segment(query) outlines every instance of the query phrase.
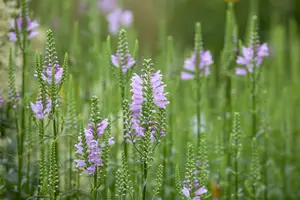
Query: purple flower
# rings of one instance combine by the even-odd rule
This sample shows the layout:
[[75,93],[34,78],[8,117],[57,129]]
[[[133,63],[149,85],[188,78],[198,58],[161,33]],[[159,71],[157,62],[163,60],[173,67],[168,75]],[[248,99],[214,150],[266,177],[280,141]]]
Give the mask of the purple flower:
[[86,164],[84,160],[76,159],[75,162],[77,163],[76,166],[78,168],[83,168],[87,165]]
[[207,193],[207,189],[204,187],[202,187],[196,191],[195,194],[198,196],[202,195],[206,193]]
[[199,187],[199,183],[198,180],[194,180],[194,187]]
[[98,137],[101,137],[103,134],[108,125],[108,120],[106,119],[102,121],[102,122],[97,125],[97,129]]
[[[58,64],[55,64],[54,71],[55,75],[54,76],[55,80],[55,84],[59,83],[61,81],[63,74],[63,68],[60,68]],[[45,73],[43,74],[42,75],[43,80],[49,83],[50,85],[52,82],[52,67],[48,67],[45,69]]]
[[108,140],[108,145],[110,146],[114,144],[115,143],[114,138],[115,137],[110,137]]
[[101,153],[99,148],[98,141],[94,139],[93,131],[92,128],[89,128],[84,130],[86,141],[87,146],[88,150],[88,161],[93,164],[97,166],[99,166],[103,165],[102,160],[100,158],[100,153]]
[[137,136],[144,136],[144,132],[142,127],[141,127],[139,118],[141,114],[142,107],[143,101],[144,103],[143,90],[143,81],[142,79],[139,75],[135,74],[134,75],[131,79],[132,83],[131,84],[131,88],[132,86],[131,92],[133,93],[132,98],[131,110],[133,115],[132,118],[131,122],[132,124],[132,128]]
[[98,8],[103,12],[109,12],[113,10],[113,9],[117,7],[117,5],[116,0],[98,0]]
[[236,68],[235,71],[237,75],[245,75],[248,73],[252,73],[254,67],[259,67],[262,63],[263,59],[268,56],[269,56],[269,49],[267,44],[265,43],[261,45],[257,45],[256,52],[255,51],[254,53],[253,45],[251,45],[248,47],[243,47],[242,50],[242,55],[237,57],[236,63],[245,67],[246,68]]
[[122,10],[121,8],[117,7],[118,8],[114,8],[107,16],[107,18],[109,25],[109,31],[110,33],[115,35],[118,33],[121,26],[126,28],[130,27],[133,21],[133,15],[131,11],[127,10]]
[[[204,51],[200,52],[200,62],[199,67],[200,75],[203,75],[208,76],[210,73],[210,65],[214,64],[213,63],[212,56],[210,52],[211,51]],[[186,59],[184,64],[184,68],[190,72],[181,72],[181,79],[184,80],[189,80],[194,78],[195,77],[196,67],[196,55],[194,52],[191,57]]]
[[[125,63],[128,63],[124,66],[122,66],[122,72],[125,73],[126,73],[128,69],[129,69],[134,65],[136,61],[132,58],[130,54],[129,54],[125,57],[127,57],[127,62]],[[120,56],[114,55],[112,55],[111,58],[112,64],[116,67],[120,67],[119,63],[119,59],[121,59]]]
[[84,155],[82,144],[82,140],[80,135],[78,138],[79,142],[78,144],[75,144],[76,149],[77,149],[76,153],[83,155]]
[[160,71],[155,72],[157,73],[151,75],[151,85],[152,89],[153,97],[154,104],[160,108],[161,108],[165,109],[167,104],[169,104],[169,100],[168,102],[166,96],[168,93],[164,93],[164,89],[166,86],[162,81],[162,74],[160,74]]
[[132,83],[131,84],[131,88],[132,86],[131,92],[133,93],[132,98],[131,110],[133,114],[133,116],[137,117],[140,116],[142,107],[142,104],[144,100],[143,95],[143,81],[141,77],[136,74],[134,74],[134,75],[131,79]]
[[[206,193],[207,193],[207,189],[205,187],[201,187],[201,188],[195,191],[195,195],[193,199],[194,200],[201,200],[200,197],[202,195]],[[190,189],[186,187],[185,186],[182,190],[183,195],[189,198],[191,194],[190,193]]]
[[184,187],[182,190],[183,195],[187,197],[190,197],[190,192],[188,188]]
[[[108,146],[111,146],[115,143],[114,138],[115,137],[110,137],[108,140]],[[102,148],[105,147],[105,142],[102,142],[101,145]]]
[[30,101],[31,108],[36,117],[37,118],[41,120],[48,116],[51,110],[52,104],[52,103],[51,99],[47,99],[45,108],[44,105],[43,105],[41,100],[36,101],[36,103],[35,104],[31,102]]
[[[30,21],[32,20],[28,17],[27,16],[26,23],[27,23],[28,39],[31,39],[38,35],[38,32],[36,30],[39,25],[36,20]],[[12,30],[9,34],[9,38],[11,41],[15,41],[17,40],[17,36],[15,24],[15,20],[13,18],[10,22],[10,27]],[[19,16],[16,20],[17,27],[19,32],[21,33],[22,29],[22,23],[23,25],[22,17],[20,14]]]
[[0,96],[0,104],[1,106],[4,102],[4,101],[1,95]]
[[94,174],[96,169],[94,165],[92,165],[88,167],[86,171],[87,171],[87,173],[91,175]]
[[140,121],[138,117],[133,117],[131,121],[132,123],[132,128],[137,136],[141,137],[144,136],[144,128],[141,126]]

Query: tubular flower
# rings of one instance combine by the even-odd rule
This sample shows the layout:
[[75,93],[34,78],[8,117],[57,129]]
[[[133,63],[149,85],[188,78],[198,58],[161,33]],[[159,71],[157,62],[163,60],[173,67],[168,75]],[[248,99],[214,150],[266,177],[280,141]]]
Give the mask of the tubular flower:
[[[191,57],[186,59],[184,63],[184,67],[188,72],[181,72],[181,79],[184,80],[188,80],[193,79],[195,78],[196,66],[196,55],[194,52]],[[201,52],[200,53],[200,60],[199,69],[201,77],[204,73],[205,76],[208,76],[210,73],[210,67],[213,63],[212,56],[210,52],[211,51],[203,51]]]
[[245,75],[248,73],[252,73],[254,68],[255,67],[259,67],[262,63],[262,62],[265,57],[269,56],[269,48],[267,44],[265,43],[261,45],[257,45],[256,52],[254,52],[254,49],[252,45],[251,45],[248,47],[243,47],[242,50],[242,55],[237,57],[236,63],[242,66],[244,66],[244,68],[236,68],[235,71],[237,75]]
[[[63,68],[60,68],[58,64],[55,64],[54,71],[55,75],[54,73],[55,84],[59,83],[61,81],[63,74]],[[52,83],[52,67],[48,67],[45,69],[45,73],[43,74],[42,75],[43,80],[50,84]]]
[[113,10],[113,9],[117,7],[117,3],[116,0],[98,0],[98,8],[103,12],[109,12]]
[[106,119],[101,122],[102,123],[97,124],[97,131],[98,137],[101,137],[103,134],[108,125],[108,120]]
[[[95,132],[92,125],[94,124],[90,124],[89,123],[88,128],[84,129],[84,140],[81,135],[78,138],[78,144],[75,144],[76,152],[76,154],[79,154],[79,159],[74,160],[77,164],[76,163],[76,167],[80,169],[85,169],[88,174],[94,174],[97,166],[103,166],[103,162],[101,158],[101,148],[105,146],[105,143],[99,143],[97,136],[100,137],[103,135],[105,130],[108,126],[108,122],[106,119],[98,124],[97,123],[97,128]],[[115,143],[114,142],[114,138],[110,137],[108,141],[109,146],[110,146]]]
[[50,112],[52,107],[52,103],[51,99],[47,99],[46,101],[46,105],[45,108],[41,100],[36,101],[36,103],[34,103],[30,102],[31,108],[36,117],[37,118],[41,120],[48,116]]
[[[145,131],[141,120],[142,114],[142,107],[144,103],[148,100],[153,99],[152,106],[156,106],[161,109],[165,109],[169,102],[166,97],[167,93],[163,92],[166,86],[162,80],[162,75],[159,70],[155,73],[149,73],[150,77],[149,84],[147,79],[142,79],[139,75],[135,74],[134,75],[131,80],[132,81],[131,86],[132,87],[131,92],[133,93],[132,98],[131,110],[132,114],[131,123],[131,127],[136,136],[145,136]],[[156,121],[153,121],[150,128],[152,133],[155,134],[157,131],[157,127],[158,125]],[[147,97],[147,91],[151,91],[152,98],[148,99],[145,99],[145,94]],[[163,127],[160,131],[161,137],[165,137],[164,130]],[[150,87],[149,89],[146,87]]]
[[140,116],[143,102],[144,101],[143,94],[143,81],[141,77],[136,74],[135,73],[131,80],[132,81],[131,85],[132,87],[131,92],[133,93],[132,98],[131,111],[132,109],[133,116],[137,117]]
[[[11,30],[9,33],[9,39],[12,41],[16,41],[17,39],[16,26],[14,25],[17,25],[17,28],[20,33],[22,30],[23,20],[22,22],[22,17],[20,14],[19,16],[16,20],[16,23],[14,19],[13,18],[10,22],[10,26]],[[29,17],[27,17],[26,22],[28,34],[28,39],[31,39],[38,35],[38,32],[36,30],[39,26],[38,22],[35,20],[32,21]]]
[[[201,187],[201,188],[195,191],[194,194],[193,200],[201,200],[200,197],[202,195],[206,193],[207,193],[207,189],[205,187]],[[191,192],[190,194],[191,189],[184,187],[182,190],[183,195],[189,198],[191,197]]]
[[160,71],[157,71],[157,72],[151,75],[151,85],[152,89],[153,97],[154,102],[157,107],[165,109],[167,104],[169,104],[169,100],[168,102],[166,96],[168,93],[164,93],[164,89],[166,86],[162,81],[162,74],[160,74]]
[[[127,57],[127,64],[125,66],[121,66],[122,68],[122,72],[125,73],[126,73],[128,69],[129,69],[134,65],[136,61],[132,58],[130,54],[129,54],[125,57]],[[120,67],[119,60],[120,56],[116,55],[112,55],[111,58],[112,64],[116,67]]]
[[107,15],[107,19],[109,24],[109,32],[112,34],[116,35],[119,31],[120,27],[122,27],[126,28],[130,27],[133,21],[133,15],[131,11],[127,10],[122,10],[122,9],[118,7],[114,9]]
[[144,132],[142,127],[141,127],[139,118],[141,114],[142,107],[143,101],[144,103],[143,90],[143,81],[141,77],[136,74],[135,73],[131,80],[132,81],[131,85],[132,87],[131,92],[133,93],[132,98],[131,110],[132,112],[132,118],[131,123],[132,121],[132,127],[135,132],[136,135],[140,136],[144,136]]

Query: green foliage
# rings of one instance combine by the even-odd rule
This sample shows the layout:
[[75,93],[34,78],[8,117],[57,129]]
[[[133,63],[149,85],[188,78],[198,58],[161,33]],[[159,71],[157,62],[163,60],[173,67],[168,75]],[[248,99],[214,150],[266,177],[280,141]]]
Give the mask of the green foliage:
[[[1,70],[1,78],[6,75],[8,84],[1,84],[0,91],[5,103],[0,103],[0,124],[9,122],[13,125],[0,129],[0,167],[0,199],[144,199],[163,199],[170,200],[194,198],[198,189],[205,187],[209,192],[199,195],[201,199],[241,200],[246,199],[299,199],[299,154],[299,116],[299,60],[300,46],[298,21],[282,14],[289,9],[287,3],[281,2],[282,12],[277,12],[279,8],[263,9],[270,2],[264,1],[251,1],[251,6],[245,1],[225,4],[221,1],[145,1],[139,8],[134,0],[127,6],[126,2],[118,7],[134,10],[134,27],[127,28],[120,21],[119,34],[107,37],[108,13],[98,11],[97,2],[80,1],[81,8],[77,2],[65,1],[29,1],[23,0],[16,3],[13,10],[22,15],[23,27],[16,26],[17,41],[6,44],[9,29],[3,26],[4,33],[0,36],[5,42],[0,41],[1,66],[8,61],[8,68]],[[237,56],[243,56],[243,46],[255,45],[265,43],[270,47],[270,55],[261,66],[255,68],[255,72],[244,77],[235,74]],[[195,68],[196,80],[184,81],[179,78],[187,56],[196,53],[196,67],[201,61],[200,52],[204,50],[203,42],[211,50],[214,60],[209,77],[202,76],[199,67]],[[141,71],[143,100],[140,122],[145,136],[134,135],[132,99],[128,83],[133,74]],[[75,170],[74,158],[80,158],[90,165],[90,149],[87,145],[86,130],[88,124],[92,124],[95,142],[100,148],[99,156],[102,162],[92,177],[86,172],[87,166]],[[168,109],[155,108],[151,80],[155,67],[161,71],[169,93],[167,97],[170,102]],[[49,98],[53,101],[50,116],[41,120],[37,118],[32,107],[33,99],[42,101],[43,109],[39,112],[43,112]],[[63,70],[62,78],[58,85],[54,83],[56,76],[52,73],[52,84],[45,80],[45,67],[51,67],[53,73],[59,62]],[[40,25],[38,37],[28,41],[27,16],[37,20]],[[108,119],[108,125],[101,138],[96,133],[102,120],[101,111]],[[128,64],[128,57],[131,52],[136,63],[125,75],[121,67]],[[11,10],[6,16],[0,11],[0,19],[9,26],[8,15],[17,26],[20,21],[13,20]],[[113,48],[119,60],[119,67],[112,65]],[[83,155],[74,152],[81,137]],[[168,12],[162,14],[151,11],[152,7],[158,10],[168,8]],[[44,53],[40,53],[44,45],[36,47],[36,41],[46,42]],[[19,92],[21,101],[15,111],[9,108],[16,105]],[[163,23],[158,26],[152,20],[157,16]],[[54,26],[43,34],[43,28],[51,26],[53,20]],[[9,1],[4,0],[5,8],[9,8]],[[171,23],[173,12],[177,23]],[[190,198],[186,193],[185,187],[189,188]],[[116,78],[112,78],[108,68],[112,71]],[[53,16],[59,19],[56,25]],[[18,87],[19,78],[23,84]],[[185,169],[184,180],[181,172]],[[187,47],[194,45],[192,51]],[[149,16],[149,23],[144,16]],[[187,9],[185,13],[178,11]],[[256,48],[253,56],[257,56]],[[245,7],[250,7],[249,13]]]

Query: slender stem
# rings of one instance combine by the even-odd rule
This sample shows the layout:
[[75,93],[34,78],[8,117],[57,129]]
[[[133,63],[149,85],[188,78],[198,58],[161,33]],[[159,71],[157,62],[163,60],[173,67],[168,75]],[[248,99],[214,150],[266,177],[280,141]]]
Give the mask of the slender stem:
[[39,126],[39,135],[41,143],[41,150],[40,161],[39,168],[40,166],[39,172],[40,170],[39,178],[39,182],[38,193],[39,195],[43,195],[44,177],[45,170],[44,155],[45,155],[44,148],[44,140],[43,142],[44,136],[44,124],[43,120],[41,120]]
[[27,57],[27,30],[26,15],[25,17],[26,11],[24,5],[22,5],[22,23],[23,21],[22,30],[22,56],[23,60],[22,67],[22,86],[21,99],[22,103],[21,108],[21,129],[22,130],[18,131],[19,135],[18,142],[18,193],[17,195],[18,199],[21,199],[22,181],[23,158],[22,153],[23,155],[23,148],[25,132],[25,108],[24,101],[26,85]]
[[148,170],[146,161],[144,161],[143,174],[143,185],[144,183],[143,192],[143,200],[146,200],[146,188],[147,184],[146,183],[147,179],[147,175],[148,171],[146,170]]
[[[55,116],[55,110],[53,108],[53,114],[55,117],[54,116],[53,123],[53,129],[55,141],[55,156],[56,164],[59,165],[59,158],[58,143],[57,137],[58,133],[58,125],[56,119],[56,117],[59,117],[57,116]],[[58,193],[56,189],[54,194],[55,198],[57,197],[59,192]],[[59,182],[57,186],[59,189]],[[55,169],[58,171],[58,168]],[[57,174],[59,174],[58,172]]]
[[79,190],[80,186],[80,173],[77,173],[77,187],[78,191],[76,193],[76,199],[79,200],[79,196],[80,192]]
[[[123,107],[123,103],[125,99],[125,87],[123,83],[121,86],[121,108],[124,108]],[[124,140],[124,153],[126,159],[128,155],[127,147],[127,143],[125,138]],[[125,111],[122,109],[123,115],[123,133],[126,128],[125,121],[124,116],[125,118]],[[124,79],[123,74],[120,76],[122,76],[122,80]],[[124,82],[123,80],[122,82]]]
[[[228,172],[227,181],[228,185],[226,189],[228,190],[226,192],[227,196],[227,200],[231,200],[231,183],[232,177],[231,172]],[[227,167],[231,169],[231,156],[228,152],[227,161]]]
[[21,153],[22,155],[21,144],[20,146],[21,140],[21,134],[19,128],[17,114],[16,107],[15,109],[15,120],[17,135],[17,139],[18,161],[18,189],[17,198],[21,198],[21,194],[22,180],[22,157]]
[[94,177],[94,190],[93,188],[94,195],[93,193],[94,197],[94,200],[97,200],[97,185],[98,187],[97,182],[97,173],[98,175],[97,170],[97,165],[96,167]]
[[31,185],[30,176],[30,172],[31,166],[30,168],[31,162],[31,154],[32,146],[31,129],[31,118],[29,118],[28,123],[28,127],[27,131],[28,137],[28,146],[27,163],[27,175],[26,173],[27,181],[27,190],[31,196],[31,190],[30,185],[31,187],[30,183]]
[[73,151],[72,150],[73,144],[72,146],[73,142],[72,144],[72,138],[70,138],[69,141],[69,160],[70,158],[69,163],[69,189],[72,189],[72,182],[73,178],[72,173],[72,162],[73,164],[72,153]]
[[[252,137],[255,137],[256,135],[256,129],[257,131],[256,126],[256,82],[255,77],[253,77],[252,84],[252,92],[251,90],[252,98]],[[253,76],[255,76],[254,74],[253,72]]]
[[196,85],[196,101],[197,119],[197,143],[198,149],[200,144],[201,124],[201,93],[201,87],[200,70],[199,68],[200,64],[200,52],[196,51]]
[[[267,168],[268,158],[269,154],[268,156],[268,139],[265,135],[264,146],[265,146],[264,157],[264,184],[265,188],[264,193],[264,200],[268,200],[268,171],[269,169]],[[267,134],[267,132],[264,133]]]
[[235,149],[235,156],[236,154],[235,161],[235,200],[238,200],[239,199],[238,194],[239,185],[238,182],[238,160],[237,155],[238,151],[236,147]]
[[[167,162],[166,162],[168,158],[168,144],[166,140],[164,143],[164,150],[163,165],[163,185],[166,186],[167,186],[167,180],[166,182],[167,173],[167,169],[166,171],[167,166]],[[162,197],[164,200],[165,191],[165,187],[162,187]],[[156,196],[153,196],[153,200],[154,198]]]

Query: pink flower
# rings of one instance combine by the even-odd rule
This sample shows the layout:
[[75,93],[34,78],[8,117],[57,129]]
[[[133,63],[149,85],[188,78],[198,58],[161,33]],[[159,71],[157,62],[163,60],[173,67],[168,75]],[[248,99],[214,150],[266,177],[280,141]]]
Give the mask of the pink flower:
[[[188,80],[193,79],[195,78],[196,66],[196,55],[194,52],[191,57],[186,59],[184,63],[184,68],[189,72],[181,72],[181,79],[184,80]],[[199,67],[200,74],[201,76],[203,75],[208,76],[210,73],[210,68],[209,68],[213,63],[212,56],[210,52],[211,51],[204,51],[200,52],[200,62],[198,67]]]
[[44,108],[44,105],[43,105],[41,100],[36,101],[36,103],[34,103],[30,102],[31,108],[36,117],[37,118],[41,120],[48,116],[51,110],[52,106],[52,102],[49,98],[46,102],[46,106]]
[[97,129],[98,137],[101,137],[103,134],[108,125],[108,120],[106,119],[102,121],[102,122],[97,125]]
[[[63,68],[61,68],[57,65],[56,67],[55,65],[54,72],[55,73],[54,76],[55,84],[59,83],[61,81],[63,74]],[[47,67],[44,74],[42,74],[42,76],[43,80],[49,83],[50,85],[52,82],[52,67]]]
[[[136,61],[131,57],[132,56],[128,54],[127,56],[126,54],[127,60],[126,64],[127,63],[125,66],[121,66],[122,68],[122,72],[125,73],[126,73],[128,69],[129,69],[134,65]],[[121,56],[113,55],[111,57],[112,64],[116,67],[120,67],[119,60]]]
[[269,49],[267,44],[265,43],[261,45],[257,45],[256,51],[255,53],[254,50],[253,45],[249,45],[249,47],[243,47],[242,50],[242,55],[237,57],[236,63],[239,65],[246,67],[244,68],[236,68],[235,71],[237,75],[245,75],[248,73],[252,73],[253,71],[254,66],[257,67],[259,67],[262,63],[263,59],[268,56],[269,56]]
[[110,33],[115,35],[118,33],[121,26],[126,28],[130,27],[133,21],[133,15],[131,11],[127,10],[122,10],[122,9],[118,7],[114,9],[107,15],[107,19],[109,24],[109,31]]
[[113,9],[117,7],[117,5],[116,0],[98,0],[98,5],[99,9],[103,12],[109,12],[113,10]]
[[77,163],[76,166],[78,168],[83,168],[87,165],[86,164],[84,160],[76,159],[75,162]]
[[169,93],[164,93],[164,89],[166,86],[162,81],[162,74],[160,74],[160,71],[157,71],[157,72],[151,75],[151,84],[153,96],[153,99],[154,103],[157,107],[165,109],[167,104],[169,104],[169,102],[166,97],[166,95]]
[[[38,35],[38,32],[36,30],[39,25],[36,20],[32,21],[31,20],[29,17],[27,17],[26,22],[28,34],[28,39],[31,39]],[[9,34],[9,39],[12,41],[16,41],[17,39],[17,35],[16,31],[15,20],[11,20],[10,22],[10,26],[12,30]],[[16,20],[16,24],[19,32],[21,33],[22,31],[23,21],[21,20],[23,20],[21,15],[19,15],[19,16]],[[19,34],[21,35],[23,34]]]

